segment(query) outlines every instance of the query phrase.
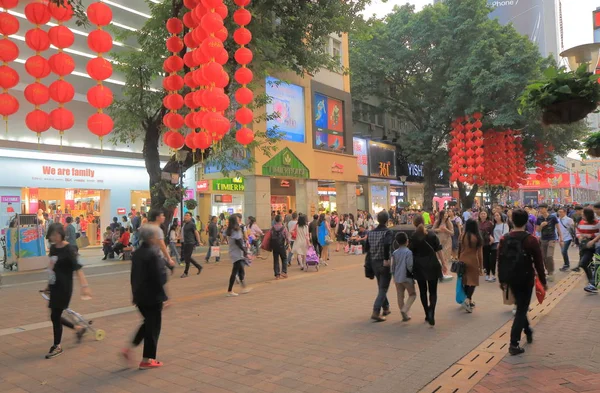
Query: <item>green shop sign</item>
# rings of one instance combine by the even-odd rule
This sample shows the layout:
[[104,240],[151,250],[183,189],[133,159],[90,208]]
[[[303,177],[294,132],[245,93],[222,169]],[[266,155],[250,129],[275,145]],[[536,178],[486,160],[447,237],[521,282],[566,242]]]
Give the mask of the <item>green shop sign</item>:
[[218,191],[245,191],[244,179],[241,177],[235,177],[237,178],[232,178],[218,179],[212,180],[213,190]]
[[266,176],[286,177],[293,178],[302,178],[307,179],[310,177],[308,168],[295,156],[289,148],[285,148],[262,166],[262,174]]

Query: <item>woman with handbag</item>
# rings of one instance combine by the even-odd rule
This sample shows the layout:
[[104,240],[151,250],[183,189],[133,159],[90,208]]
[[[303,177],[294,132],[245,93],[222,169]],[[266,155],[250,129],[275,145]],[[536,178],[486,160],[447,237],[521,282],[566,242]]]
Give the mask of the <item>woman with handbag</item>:
[[443,273],[448,274],[442,250],[443,248],[435,232],[429,231],[425,228],[423,216],[419,215],[414,218],[413,223],[416,228],[409,243],[409,248],[413,253],[413,274],[418,283],[420,297],[425,313],[425,319],[431,326],[435,326],[435,311],[437,300],[437,289],[438,281],[443,279]]
[[331,229],[327,222],[325,214],[321,213],[319,217],[317,225],[317,236],[319,244],[321,247],[321,263],[327,267],[327,261],[329,258],[329,245],[333,242],[331,236]]
[[472,299],[475,289],[479,284],[479,277],[483,275],[483,242],[477,221],[469,219],[465,225],[465,230],[463,235],[460,240],[458,255],[460,262],[464,263],[463,284],[467,299],[461,305],[468,313],[472,313],[475,304]]
[[478,222],[479,228],[481,236],[483,240],[483,254],[484,268],[486,271],[486,281],[489,281],[490,270],[489,269],[489,265],[491,250],[491,245],[493,242],[493,237],[494,225],[488,217],[488,213],[484,210],[479,213]]
[[490,252],[490,256],[486,263],[486,269],[487,273],[486,280],[488,282],[496,282],[496,272],[497,256],[499,244],[502,237],[506,234],[510,232],[510,227],[507,222],[507,217],[503,216],[499,211],[494,214],[494,219],[493,240],[491,243]]
[[[444,255],[444,261],[449,262],[452,256],[452,237],[454,234],[454,230],[453,225],[448,216],[445,210],[440,210],[436,218],[433,228],[433,230],[437,235],[443,248],[442,252]],[[450,279],[453,277],[450,275],[444,275],[444,279]]]

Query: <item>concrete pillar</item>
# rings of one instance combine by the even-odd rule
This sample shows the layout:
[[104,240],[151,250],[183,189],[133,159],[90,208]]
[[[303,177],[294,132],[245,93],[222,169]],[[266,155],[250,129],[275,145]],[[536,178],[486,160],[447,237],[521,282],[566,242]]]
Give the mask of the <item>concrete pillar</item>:
[[336,188],[336,210],[340,215],[344,214],[349,213],[356,215],[357,209],[356,183],[346,182],[337,182],[337,180],[335,184]]
[[258,225],[263,229],[271,227],[271,200],[270,177],[258,176],[249,176],[244,179],[245,184],[244,203],[244,217],[252,216],[256,217]]
[[303,213],[311,217],[313,215],[318,213],[319,200],[318,189],[318,181],[316,180],[300,179],[302,180],[296,180],[296,212]]

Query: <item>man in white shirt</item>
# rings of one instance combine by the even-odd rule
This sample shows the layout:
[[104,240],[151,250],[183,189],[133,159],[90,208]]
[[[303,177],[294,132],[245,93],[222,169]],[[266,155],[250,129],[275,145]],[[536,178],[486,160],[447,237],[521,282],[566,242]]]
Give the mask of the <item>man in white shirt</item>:
[[559,223],[558,228],[561,232],[564,244],[561,251],[563,258],[564,264],[560,271],[568,271],[570,267],[570,263],[568,253],[569,248],[573,240],[573,235],[575,231],[575,224],[573,219],[567,216],[565,207],[558,209],[558,219]]

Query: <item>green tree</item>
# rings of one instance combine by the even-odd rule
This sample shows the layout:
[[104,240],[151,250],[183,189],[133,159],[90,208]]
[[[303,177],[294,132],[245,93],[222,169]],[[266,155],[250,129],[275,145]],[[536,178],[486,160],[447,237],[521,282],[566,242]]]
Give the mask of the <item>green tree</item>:
[[[438,168],[448,168],[447,145],[452,119],[479,111],[484,114],[484,128],[509,128],[521,130],[529,147],[536,138],[550,139],[556,148],[556,153],[562,153],[572,148],[581,125],[543,129],[534,114],[519,115],[517,99],[529,81],[536,79],[549,61],[542,58],[536,46],[510,26],[503,26],[487,17],[491,9],[485,0],[448,0],[443,3],[429,6],[417,13],[412,5],[397,6],[392,13],[382,20],[371,19],[357,35],[351,36],[350,61],[352,87],[354,96],[370,96],[379,99],[382,109],[411,126],[413,131],[401,134],[399,141],[408,159],[414,162],[423,162],[425,182],[424,203],[426,208],[431,208]],[[464,184],[459,184],[462,203],[470,207],[478,190],[475,185],[468,194]]]
[[[163,131],[162,118],[166,112],[161,102],[165,94],[161,87],[163,60],[168,54],[165,44],[168,34],[165,27],[166,21],[171,17],[182,17],[187,10],[183,5],[183,0],[164,0],[159,3],[146,0],[152,15],[140,30],[135,32],[115,29],[116,36],[120,41],[134,42],[138,49],[111,55],[120,63],[115,68],[124,76],[125,85],[109,111],[115,121],[114,142],[126,143],[143,140],[143,152],[150,181],[152,207],[165,207],[169,217],[182,191],[162,179],[162,171],[176,172],[179,165],[175,157],[171,158],[164,168],[160,165],[159,147]],[[292,71],[300,75],[316,73],[320,69],[340,70],[339,61],[328,54],[326,44],[329,34],[349,31],[356,23],[369,0],[323,0],[316,2],[305,0],[253,0],[249,7],[254,19],[248,27],[252,34],[252,41],[249,47],[255,55],[250,67],[254,73],[255,87],[263,84],[266,75],[280,71]],[[244,155],[235,141],[234,133],[230,132],[224,139],[220,151],[207,151],[206,156],[225,173],[232,159],[232,150],[239,149],[233,155],[239,157]],[[259,132],[255,131],[256,140],[250,147],[269,155],[276,151],[277,131]],[[225,44],[231,57],[225,68],[232,76],[236,66],[233,56],[236,45],[230,37]],[[80,0],[68,0],[75,8],[80,22],[85,22],[84,9]],[[190,153],[182,164],[185,170],[201,159],[198,152],[194,158]],[[267,103],[267,97],[258,95],[253,106],[258,107]],[[236,27],[229,16],[225,22],[231,36]],[[231,15],[237,7],[232,0],[225,0]],[[237,89],[233,81],[226,90],[231,94]],[[251,158],[247,165],[254,164]],[[58,3],[63,0],[51,0]]]

